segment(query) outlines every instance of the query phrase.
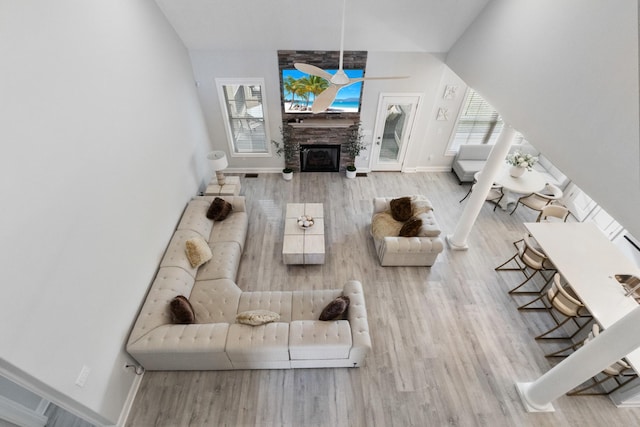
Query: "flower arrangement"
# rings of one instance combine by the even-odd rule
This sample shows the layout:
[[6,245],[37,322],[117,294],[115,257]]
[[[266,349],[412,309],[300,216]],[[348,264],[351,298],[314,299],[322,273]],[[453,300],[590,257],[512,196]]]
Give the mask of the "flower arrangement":
[[520,153],[518,150],[506,156],[506,162],[511,165],[514,166],[525,168],[528,170],[531,170],[533,165],[537,164],[538,158],[530,154],[526,153]]

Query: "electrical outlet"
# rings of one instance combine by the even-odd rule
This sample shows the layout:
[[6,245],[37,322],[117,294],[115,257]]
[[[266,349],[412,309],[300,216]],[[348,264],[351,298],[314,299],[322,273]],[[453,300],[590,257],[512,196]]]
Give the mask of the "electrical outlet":
[[91,371],[89,367],[85,365],[83,365],[81,370],[76,380],[75,384],[80,387],[83,387],[85,384],[90,372]]

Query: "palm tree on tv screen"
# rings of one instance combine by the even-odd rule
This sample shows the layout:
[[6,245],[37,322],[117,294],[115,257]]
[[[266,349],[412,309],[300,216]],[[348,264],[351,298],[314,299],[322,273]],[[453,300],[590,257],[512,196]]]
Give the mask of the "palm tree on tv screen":
[[[329,82],[323,78],[316,76],[308,76],[301,79],[300,78],[301,82],[304,87],[306,94],[313,93],[314,97],[318,96],[321,93],[329,86]],[[309,104],[309,96],[307,96],[306,99],[307,104],[306,105],[308,108]]]
[[288,76],[283,83],[283,88],[284,86],[285,91],[291,93],[291,105],[295,105],[295,95],[300,92],[300,84],[298,80],[291,76]]
[[308,106],[309,102],[309,98],[310,92],[307,91],[305,86],[302,84],[301,83],[298,87],[297,94],[305,101],[305,105]]

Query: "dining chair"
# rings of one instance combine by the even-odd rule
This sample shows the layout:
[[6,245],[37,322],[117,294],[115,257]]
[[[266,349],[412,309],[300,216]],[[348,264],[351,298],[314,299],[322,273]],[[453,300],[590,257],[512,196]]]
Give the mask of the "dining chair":
[[480,174],[480,171],[479,171],[474,174],[472,184],[469,188],[468,192],[465,195],[459,202],[460,203],[462,203],[471,193],[473,189],[473,188],[477,182],[478,178]]
[[[609,366],[599,373],[565,394],[569,396],[584,395],[608,395],[624,386],[626,384],[638,377],[638,375],[628,363],[624,359],[620,359]],[[598,324],[594,322],[592,329],[584,340],[569,347],[546,356],[547,357],[566,357],[569,355],[557,355],[557,353],[570,350],[574,351],[587,344],[599,335],[600,329]],[[611,383],[610,379],[616,384],[611,388],[604,388],[607,382]],[[597,385],[601,387],[596,389]]]
[[551,222],[558,220],[562,222],[566,222],[570,214],[569,209],[562,205],[558,204],[548,204],[541,209],[540,213],[536,219],[536,222]]
[[505,195],[503,191],[503,187],[496,184],[493,184],[485,200],[495,204],[494,205],[493,211],[495,211],[497,207],[498,207],[500,202]]
[[[504,194],[502,186],[495,184],[493,184],[487,195],[485,200],[491,202],[495,204],[494,211],[495,211],[499,203],[504,196]],[[473,183],[466,194],[458,203],[461,203],[470,196],[478,180],[479,174],[480,176],[480,171],[474,174],[474,178]]]
[[[553,277],[551,286],[546,293],[546,298],[543,302],[555,323],[554,327],[535,337],[536,340],[553,339],[567,339],[572,340],[593,318],[583,303],[574,292],[571,288],[569,284],[565,283],[560,274],[556,273]],[[560,328],[572,320],[578,329],[570,335],[558,336],[549,336]],[[559,313],[564,319],[557,319],[555,312]],[[578,319],[589,319],[581,324]]]
[[520,204],[524,205],[533,210],[540,212],[542,208],[561,198],[563,194],[562,190],[558,187],[556,185],[547,183],[543,191],[544,192],[535,192],[525,196],[520,197],[516,202],[514,209],[510,212],[511,216],[516,210]]
[[[521,244],[516,246],[518,249],[516,253],[501,265],[495,268],[495,271],[519,271],[524,274],[525,279],[509,291],[509,294],[516,295],[541,295],[544,291],[553,276],[552,274],[548,279],[543,272],[550,272],[555,273],[555,268],[547,256],[538,248],[539,246],[533,237],[526,233],[521,240]],[[529,281],[539,273],[546,281],[542,287],[534,291],[523,291],[519,289],[529,282]],[[516,264],[512,267],[506,267],[510,263]]]
[[[551,222],[559,220],[559,221],[566,222],[570,214],[569,209],[562,205],[558,204],[550,204],[543,207],[540,213],[536,219],[536,222]],[[520,239],[513,242],[514,246],[518,247],[516,246],[523,240]],[[538,247],[538,250],[542,251],[542,249]]]

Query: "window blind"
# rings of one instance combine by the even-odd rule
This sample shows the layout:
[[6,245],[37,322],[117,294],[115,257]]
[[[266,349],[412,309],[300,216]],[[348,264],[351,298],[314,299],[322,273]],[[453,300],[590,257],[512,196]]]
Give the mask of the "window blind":
[[[498,112],[473,89],[468,88],[463,106],[460,113],[455,131],[449,146],[449,151],[458,151],[459,146],[463,144],[494,144],[503,129],[504,124],[501,117]],[[519,144],[525,142],[521,133],[517,132],[514,138],[513,144]]]
[[455,134],[451,148],[457,150],[461,144],[489,144],[494,143],[502,129],[503,123],[497,111],[476,92],[469,88],[458,122]]

